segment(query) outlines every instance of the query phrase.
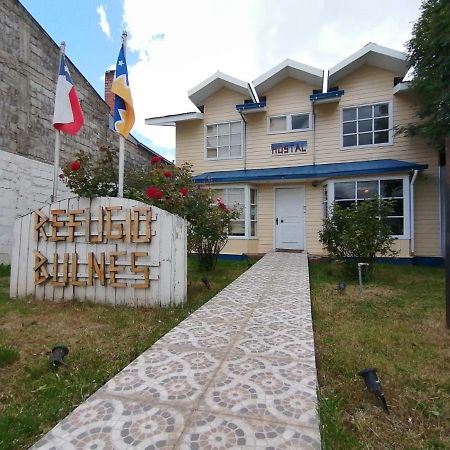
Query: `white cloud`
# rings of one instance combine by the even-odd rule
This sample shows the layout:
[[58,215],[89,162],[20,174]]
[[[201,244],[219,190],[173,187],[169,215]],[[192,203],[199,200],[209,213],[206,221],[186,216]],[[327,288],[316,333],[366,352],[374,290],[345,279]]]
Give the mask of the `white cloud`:
[[218,70],[244,80],[253,80],[287,57],[326,70],[371,41],[389,47],[402,50],[405,42],[409,37],[413,22],[419,15],[420,0],[383,0],[362,2],[358,0],[285,0],[281,2],[276,0],[193,0],[186,2],[171,0],[156,3],[143,0],[123,0],[123,20],[129,33],[128,50],[138,52],[139,61],[128,68],[136,113],[135,131],[151,140],[151,145],[172,149],[175,145],[174,128],[146,126],[144,122],[145,118],[196,110],[187,97],[187,91]]
[[101,3],[96,10],[99,16],[99,23],[100,27],[106,36],[110,39],[111,37],[110,25],[107,18],[105,6]]

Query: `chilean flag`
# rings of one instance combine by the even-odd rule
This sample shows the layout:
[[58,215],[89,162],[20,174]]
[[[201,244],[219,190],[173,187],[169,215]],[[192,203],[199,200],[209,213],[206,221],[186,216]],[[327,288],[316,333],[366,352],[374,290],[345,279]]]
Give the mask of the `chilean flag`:
[[65,59],[65,54],[61,55],[56,91],[55,102],[53,121],[53,126],[58,130],[68,134],[75,135],[80,129],[84,122],[83,114],[79,100]]

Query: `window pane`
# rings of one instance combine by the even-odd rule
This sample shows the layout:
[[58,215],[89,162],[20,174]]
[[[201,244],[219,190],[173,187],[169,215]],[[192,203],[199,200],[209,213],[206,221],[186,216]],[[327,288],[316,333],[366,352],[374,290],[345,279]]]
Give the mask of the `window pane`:
[[256,220],[256,206],[252,205],[251,207],[250,205],[250,219],[252,220]]
[[218,127],[218,134],[221,135],[229,135],[230,126],[227,122],[226,124],[219,124]]
[[218,157],[221,158],[226,158],[230,156],[230,150],[228,146],[226,147],[219,147],[218,150]]
[[360,121],[358,123],[358,128],[359,132],[363,132],[372,131],[372,119],[368,119],[370,120],[366,120]]
[[217,131],[217,126],[215,125],[208,125],[207,128],[207,136],[212,136],[216,135]]
[[335,198],[336,200],[343,199],[354,199],[355,197],[355,182],[339,182],[335,183]]
[[377,130],[384,130],[389,128],[389,120],[386,116],[386,118],[379,118],[374,120],[374,129]]
[[217,147],[217,137],[207,137],[207,147]]
[[252,204],[256,204],[257,202],[257,190],[255,189],[250,189],[250,203]]
[[389,105],[388,103],[384,103],[386,104],[374,105],[374,116],[377,117],[384,116],[388,116],[389,114]]
[[241,146],[239,145],[237,146],[231,146],[230,149],[230,156],[235,157],[241,156],[242,152],[241,151]]
[[380,180],[380,195],[383,197],[403,197],[403,179],[398,179],[394,180]]
[[229,206],[233,206],[236,203],[241,204],[243,205],[245,201],[244,192],[244,188],[229,188],[228,191],[228,198],[227,202]]
[[216,158],[217,156],[217,149],[213,148],[214,149],[207,149],[207,158]]
[[219,136],[218,143],[219,146],[222,146],[229,145],[229,141],[230,139],[229,135],[225,135],[227,136]]
[[360,199],[365,199],[373,197],[378,196],[378,181],[367,181],[359,182],[358,180],[357,185],[357,198]]
[[389,132],[387,131],[379,131],[374,133],[374,143],[377,144],[384,143],[388,143],[389,141]]
[[251,222],[251,236],[253,237],[257,236],[257,223],[255,222]]
[[352,121],[354,122],[347,122],[343,123],[343,133],[346,134],[352,133],[356,133],[356,121]]
[[386,220],[386,224],[390,227],[392,234],[393,235],[403,235],[404,231],[404,229],[403,222],[404,222],[403,218],[388,218],[384,220]]
[[230,144],[233,145],[240,145],[241,143],[241,135],[239,134],[232,134],[230,137]]
[[368,145],[373,144],[373,134],[371,133],[363,133],[358,135],[359,145]]
[[279,131],[286,131],[287,127],[286,122],[286,116],[282,116],[284,117],[278,117],[270,118],[270,131],[274,132]]
[[364,119],[371,118],[372,116],[372,106],[364,106],[358,108],[358,119]]
[[404,212],[403,207],[403,199],[397,199],[395,200],[390,200],[391,206],[392,204],[393,212],[390,214],[393,216],[403,216]]
[[241,123],[239,122],[234,122],[230,124],[231,129],[231,133],[240,134],[241,132]]
[[352,201],[336,201],[335,204],[336,205],[341,208],[346,209],[348,208],[356,202]]
[[232,221],[231,224],[231,230],[230,235],[235,236],[244,236],[245,234],[245,222],[243,221]]
[[353,135],[349,135],[343,136],[343,147],[347,147],[356,146],[357,144],[357,135],[355,134]]
[[356,108],[348,108],[343,110],[343,121],[356,120]]
[[291,119],[292,123],[292,130],[309,128],[309,115],[307,114],[304,114],[300,115],[292,115]]

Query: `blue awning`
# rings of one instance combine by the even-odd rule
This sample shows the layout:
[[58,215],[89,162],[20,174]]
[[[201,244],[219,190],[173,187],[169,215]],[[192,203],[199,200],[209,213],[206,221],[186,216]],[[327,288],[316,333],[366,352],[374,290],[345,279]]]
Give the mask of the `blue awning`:
[[310,95],[310,101],[314,102],[315,103],[323,103],[338,102],[344,93],[344,90],[339,90],[335,91],[332,91],[323,93],[319,93]]
[[297,180],[336,177],[391,173],[407,172],[415,170],[424,170],[429,166],[412,162],[388,159],[383,160],[361,161],[352,162],[284,167],[271,168],[208,172],[195,176],[194,181],[198,183],[204,183],[208,182],[217,183],[248,182],[278,180]]

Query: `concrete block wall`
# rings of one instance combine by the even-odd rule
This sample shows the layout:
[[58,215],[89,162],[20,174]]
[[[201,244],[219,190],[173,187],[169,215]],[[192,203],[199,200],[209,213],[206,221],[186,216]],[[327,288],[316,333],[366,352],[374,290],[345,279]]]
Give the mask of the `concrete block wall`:
[[[53,165],[34,160],[12,153],[0,150],[0,263],[10,264],[11,256],[13,227],[16,217],[24,215],[49,203],[52,192],[53,178]],[[74,195],[63,183],[59,182],[58,191],[58,198],[63,199]]]

